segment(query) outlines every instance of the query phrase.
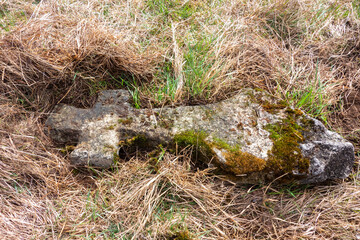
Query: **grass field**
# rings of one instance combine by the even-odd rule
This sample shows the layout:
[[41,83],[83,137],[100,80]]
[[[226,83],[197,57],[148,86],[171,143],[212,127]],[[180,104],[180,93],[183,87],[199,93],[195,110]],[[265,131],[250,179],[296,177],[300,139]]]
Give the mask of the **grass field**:
[[[360,172],[359,167],[360,141],[360,0],[260,0],[256,1],[244,0],[101,0],[0,0],[0,239],[236,239],[360,239]],[[119,162],[112,170],[74,169],[67,159],[68,149],[53,145],[43,131],[44,122],[56,104],[65,103],[80,107],[90,107],[101,90],[121,88],[130,90],[135,108],[145,108],[212,103],[228,98],[244,87],[260,88],[321,120],[331,129],[353,142],[356,152],[356,163],[352,174],[347,180],[313,186],[280,186],[276,181],[264,186],[238,185],[211,174],[211,169],[195,169],[188,148],[175,154],[162,149],[155,158],[158,167],[154,170],[153,158],[138,154],[127,162]]]

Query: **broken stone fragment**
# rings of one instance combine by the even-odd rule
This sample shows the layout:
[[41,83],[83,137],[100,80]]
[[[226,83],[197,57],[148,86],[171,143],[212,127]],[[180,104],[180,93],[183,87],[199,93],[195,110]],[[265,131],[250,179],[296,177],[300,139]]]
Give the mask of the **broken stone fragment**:
[[245,89],[233,97],[218,103],[206,105],[192,106],[183,106],[175,108],[166,107],[159,109],[135,109],[130,104],[130,94],[124,90],[107,90],[102,92],[93,108],[89,109],[80,109],[66,105],[58,106],[50,115],[45,124],[48,134],[56,143],[68,145],[76,145],[75,149],[70,155],[71,163],[78,166],[90,165],[105,168],[110,167],[118,157],[120,153],[139,150],[150,150],[156,148],[159,144],[166,145],[170,148],[176,145],[182,147],[193,145],[194,160],[217,166],[224,173],[231,175],[240,182],[247,183],[258,183],[271,181],[280,176],[285,182],[310,183],[315,183],[329,180],[346,178],[351,172],[354,161],[354,149],[351,143],[347,141],[337,134],[326,129],[322,123],[303,114],[300,110],[292,109],[263,92]]

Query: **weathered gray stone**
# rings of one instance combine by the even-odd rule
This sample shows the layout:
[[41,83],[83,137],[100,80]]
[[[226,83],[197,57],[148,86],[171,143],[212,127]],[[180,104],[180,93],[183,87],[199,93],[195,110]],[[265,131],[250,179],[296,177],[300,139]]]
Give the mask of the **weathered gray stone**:
[[262,92],[247,89],[240,92],[235,96],[219,103],[197,106],[185,106],[174,108],[167,107],[159,109],[134,109],[129,102],[130,96],[128,92],[123,90],[109,90],[103,91],[94,107],[90,109],[78,109],[74,107],[65,105],[58,106],[46,121],[46,129],[53,140],[59,144],[76,145],[75,149],[70,155],[71,162],[75,165],[91,165],[104,168],[110,167],[118,156],[117,154],[127,148],[138,149],[147,149],[156,148],[159,144],[166,145],[171,148],[177,145],[184,147],[188,145],[193,145],[197,160],[219,167],[223,173],[229,173],[238,181],[246,183],[257,183],[269,181],[283,175],[284,181],[294,181],[300,183],[314,183],[328,180],[345,178],[350,174],[354,160],[354,150],[352,144],[345,140],[338,134],[327,130],[322,123],[305,115],[300,111],[289,108]]

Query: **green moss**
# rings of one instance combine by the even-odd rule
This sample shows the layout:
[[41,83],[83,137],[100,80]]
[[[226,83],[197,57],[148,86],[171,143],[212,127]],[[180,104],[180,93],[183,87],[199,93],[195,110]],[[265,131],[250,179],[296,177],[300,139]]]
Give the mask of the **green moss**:
[[213,149],[225,150],[221,152],[226,160],[225,166],[218,159],[215,163],[221,166],[224,170],[233,174],[238,175],[244,174],[256,171],[260,171],[265,168],[266,161],[251,154],[246,152],[242,152],[239,145],[232,146],[225,141],[218,138],[214,138],[213,142],[209,142],[205,140],[209,135],[204,132],[187,131],[180,134],[178,134],[174,137],[174,141],[180,146],[185,147],[191,145],[196,147],[196,151],[200,154],[200,160],[205,159],[212,159],[216,154]]
[[228,168],[231,172],[237,175],[240,175],[263,170],[266,166],[266,161],[263,159],[257,157],[249,153],[238,150],[239,151],[232,151],[224,153],[224,157],[225,157],[227,162]]
[[265,92],[265,90],[260,88],[255,87],[254,90],[258,92]]
[[170,239],[179,240],[189,240],[194,239],[191,236],[190,232],[187,230],[181,230],[183,231],[179,231],[174,234]]
[[213,147],[218,148],[225,150],[223,154],[226,160],[227,170],[237,175],[245,174],[256,171],[260,171],[265,168],[266,162],[265,160],[257,157],[249,153],[241,151],[239,145],[232,146],[223,140],[218,138],[215,138],[212,144]]
[[225,141],[219,138],[214,138],[214,141],[213,145],[214,145],[218,148],[219,148],[229,151],[234,152],[239,150],[240,146],[236,145],[237,146],[232,146]]
[[211,158],[214,154],[214,153],[209,145],[205,139],[208,137],[208,134],[202,131],[197,131],[189,130],[191,131],[186,131],[175,135],[173,139],[176,144],[181,147],[194,146],[194,151],[201,153],[199,157],[204,158],[211,159]]
[[154,173],[159,173],[159,171],[161,167],[163,158],[164,158],[166,152],[166,148],[164,148],[160,143],[156,148],[147,154],[147,156],[149,159],[148,164],[149,162],[149,170],[150,168],[153,172]]
[[[252,101],[261,105],[264,110],[272,114],[276,114],[282,111],[288,116],[277,124],[271,124],[266,126],[265,129],[270,132],[270,137],[273,142],[273,147],[269,152],[269,158],[266,164],[266,168],[270,171],[274,172],[279,175],[296,171],[304,174],[308,172],[310,162],[309,159],[303,157],[301,151],[299,143],[304,142],[303,132],[307,131],[313,122],[306,118],[301,110],[297,109],[293,109],[288,106],[287,102],[283,101],[279,101],[271,102],[266,99],[266,94],[256,91],[249,93],[249,95]],[[297,122],[301,122],[301,126],[297,123]]]
[[209,135],[204,132],[200,131],[201,132],[192,131],[194,130],[189,130],[175,135],[174,137],[174,141],[180,145],[186,145],[184,146],[191,145],[195,145],[199,143],[199,141],[201,142]]
[[303,127],[303,130],[306,131],[309,129],[311,129],[314,125],[315,124],[313,119],[308,118],[304,117],[300,119],[300,121]]
[[[269,158],[267,164],[267,168],[279,174],[291,173],[294,171],[304,174],[308,172],[310,162],[308,158],[303,158],[299,144],[304,140],[302,133],[307,128],[298,125],[296,120],[299,118],[299,111],[293,110],[287,111],[287,117],[280,122],[276,124],[271,125],[267,125],[265,129],[270,132],[270,137],[273,142],[273,148],[269,152]],[[303,119],[305,117],[300,117]]]
[[291,114],[295,114],[296,117],[299,117],[304,115],[304,113],[299,109],[295,109],[287,108],[285,111],[286,113]]

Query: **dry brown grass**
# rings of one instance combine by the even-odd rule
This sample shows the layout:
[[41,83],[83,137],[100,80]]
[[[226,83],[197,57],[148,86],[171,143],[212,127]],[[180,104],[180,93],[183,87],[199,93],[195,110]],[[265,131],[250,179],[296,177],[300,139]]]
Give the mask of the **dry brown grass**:
[[0,85],[0,90],[3,95],[11,98],[18,97],[27,105],[37,110],[41,108],[45,111],[61,101],[83,106],[90,106],[100,88],[116,88],[122,84],[114,80],[113,76],[120,76],[133,77],[138,81],[146,81],[151,79],[153,70],[151,64],[156,58],[156,54],[139,53],[139,49],[120,34],[114,34],[107,28],[87,19],[67,18],[51,5],[44,9],[40,7],[36,8],[26,23],[14,28],[11,33],[4,36],[0,43],[1,47],[0,51],[2,78]]
[[1,31],[0,52],[0,238],[5,239],[261,239],[359,239],[360,212],[359,161],[355,166],[353,174],[345,181],[336,184],[317,186],[278,186],[276,182],[266,186],[238,186],[211,174],[211,170],[196,169],[187,152],[172,154],[165,152],[157,166],[145,156],[138,156],[125,163],[118,163],[110,172],[93,169],[73,169],[62,150],[54,147],[42,131],[44,119],[55,104],[62,102],[84,107],[91,105],[98,91],[109,88],[128,87],[143,106],[211,102],[226,98],[244,86],[259,87],[296,105],[311,88],[316,93],[313,99],[300,107],[319,117],[327,117],[332,126],[342,132],[355,143],[359,141],[360,98],[359,94],[359,19],[357,5],[345,0],[331,3],[327,1],[179,1],[160,9],[162,0],[134,1],[39,1],[0,1]]

